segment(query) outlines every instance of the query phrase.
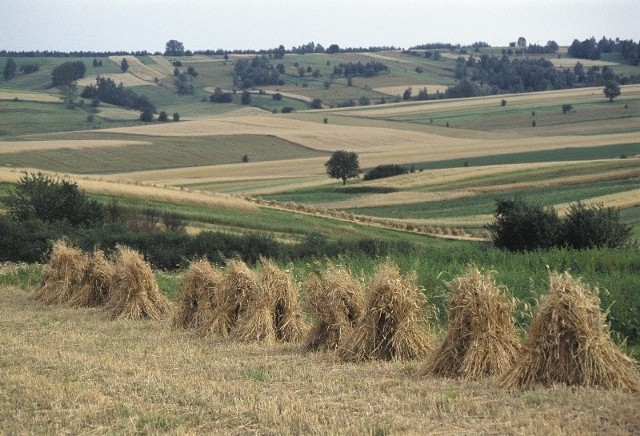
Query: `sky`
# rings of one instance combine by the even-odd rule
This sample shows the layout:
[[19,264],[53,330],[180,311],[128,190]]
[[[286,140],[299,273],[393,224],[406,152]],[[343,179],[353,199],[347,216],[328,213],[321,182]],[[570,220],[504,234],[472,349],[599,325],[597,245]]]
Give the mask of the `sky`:
[[284,45],[287,49],[313,41],[327,47],[333,43],[343,47],[392,46],[406,49],[416,45],[433,42],[469,44],[480,40],[494,46],[504,46],[522,36],[530,43],[543,44],[552,39],[560,45],[570,45],[574,39],[584,40],[590,36],[640,40],[640,2],[636,0],[327,0],[20,0],[2,0],[0,11],[0,50],[18,51],[45,50],[68,51],[164,51],[166,42],[172,39],[182,42],[186,50],[227,49],[266,49]]

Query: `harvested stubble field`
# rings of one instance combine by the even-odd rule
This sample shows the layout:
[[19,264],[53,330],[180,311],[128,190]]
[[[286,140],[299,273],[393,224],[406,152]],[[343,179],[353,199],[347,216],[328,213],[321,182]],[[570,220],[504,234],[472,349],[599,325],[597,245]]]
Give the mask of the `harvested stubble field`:
[[173,328],[170,321],[109,321],[101,310],[43,306],[31,300],[31,291],[5,286],[0,289],[0,341],[4,346],[0,358],[3,375],[0,380],[0,427],[9,434],[22,433],[200,433],[233,434],[262,433],[289,434],[490,433],[507,434],[572,433],[628,434],[640,432],[639,395],[613,390],[562,387],[504,390],[491,379],[464,381],[419,377],[420,362],[391,362],[339,363],[333,353],[302,354],[295,345],[264,345],[205,339]]

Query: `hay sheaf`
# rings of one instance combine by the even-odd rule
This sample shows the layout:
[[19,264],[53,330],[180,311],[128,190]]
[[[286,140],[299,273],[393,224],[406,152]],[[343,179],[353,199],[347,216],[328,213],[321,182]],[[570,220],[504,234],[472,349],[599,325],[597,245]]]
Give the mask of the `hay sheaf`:
[[335,265],[331,265],[318,275],[310,275],[305,282],[308,297],[307,302],[307,311],[316,319],[305,338],[303,348],[306,352],[321,350],[334,350],[341,345],[345,337],[349,335],[364,313],[364,304],[365,296],[363,283],[355,279],[348,270],[343,267]]
[[249,304],[249,297],[259,295],[260,290],[255,272],[250,269],[242,260],[236,259],[232,259],[227,261],[221,292],[216,294],[215,306],[211,317],[206,324],[199,329],[199,333],[203,336],[208,337],[229,337],[239,318],[244,315],[248,308]]
[[396,266],[387,261],[379,266],[370,284],[371,290],[364,315],[353,331],[338,349],[338,354],[341,359],[348,361],[364,361],[373,359],[392,360],[409,360],[423,358],[433,349],[435,343],[425,328],[425,318],[424,313],[425,296],[418,286],[415,277],[403,277]]
[[520,347],[513,319],[515,301],[507,299],[501,287],[497,286],[491,272],[484,274],[475,267],[470,267],[467,273],[447,284],[450,291],[449,312],[449,326],[446,336],[421,371],[421,375],[468,379],[472,380],[487,376],[499,375],[510,369],[514,362]]
[[33,297],[36,300],[51,305],[68,303],[73,297],[80,287],[87,261],[86,255],[79,249],[69,245],[63,240],[54,242],[49,261],[44,267],[43,274],[40,285]]
[[191,329],[197,329],[207,324],[212,318],[223,286],[224,274],[221,269],[214,267],[211,263],[204,259],[189,263],[189,267],[183,276],[177,310],[173,320],[173,325],[178,328]]
[[108,260],[102,250],[96,249],[88,258],[84,272],[80,281],[80,286],[69,301],[70,306],[75,307],[95,307],[104,306],[109,299],[114,277],[114,264]]
[[261,271],[258,280],[258,292],[252,295],[248,295],[247,310],[241,313],[233,334],[235,338],[246,342],[257,341],[275,341],[291,342],[300,340],[308,328],[303,322],[298,302],[298,290],[289,270],[281,269],[274,262],[261,257],[260,264]]
[[141,254],[127,247],[118,246],[114,266],[114,283],[110,298],[105,307],[112,319],[125,319],[132,320],[149,319],[158,320],[170,315],[171,307],[165,296],[160,292],[149,264],[145,262]]
[[640,375],[633,360],[622,353],[611,340],[600,307],[600,301],[595,291],[578,279],[573,279],[568,272],[551,274],[549,293],[539,306],[534,319],[528,331],[528,337],[516,362],[510,371],[505,374],[500,384],[505,388],[528,387],[538,383],[545,385],[561,384],[591,387],[596,386],[636,392],[640,390]]

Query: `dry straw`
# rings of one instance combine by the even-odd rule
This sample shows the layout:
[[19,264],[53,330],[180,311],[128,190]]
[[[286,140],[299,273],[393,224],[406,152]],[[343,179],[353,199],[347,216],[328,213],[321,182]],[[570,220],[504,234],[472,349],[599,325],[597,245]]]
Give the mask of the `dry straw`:
[[69,245],[63,240],[59,240],[53,244],[51,255],[49,261],[45,266],[41,283],[33,298],[46,304],[65,304],[69,302],[80,287],[81,282],[87,261],[86,256],[82,251]]
[[218,296],[223,290],[224,274],[221,269],[214,267],[211,263],[204,259],[189,263],[189,267],[183,276],[178,305],[178,309],[174,317],[173,322],[175,327],[187,329],[198,329],[208,324],[212,318],[219,298]]
[[106,258],[104,252],[96,248],[93,253],[88,258],[78,291],[74,293],[70,301],[70,305],[76,307],[95,307],[104,306],[109,299],[114,277],[114,268],[113,263]]
[[341,266],[330,265],[318,275],[311,275],[306,278],[305,285],[308,297],[307,302],[307,311],[316,319],[305,338],[303,347],[304,351],[333,350],[340,346],[345,337],[349,335],[364,313],[364,287],[362,283],[354,278],[348,270]]
[[341,359],[349,361],[363,361],[372,359],[393,360],[407,360],[424,358],[433,348],[433,340],[425,328],[425,319],[424,312],[425,296],[416,283],[415,276],[403,277],[396,266],[388,261],[379,266],[370,283],[371,291],[369,295],[366,310],[363,317],[355,329],[338,349],[338,353]]
[[216,294],[215,303],[211,317],[208,322],[199,329],[200,334],[207,337],[228,337],[240,318],[248,308],[249,295],[259,295],[259,287],[256,275],[242,260],[236,259],[232,259],[227,261],[221,292]]
[[421,371],[421,375],[469,379],[471,380],[503,373],[510,369],[514,362],[520,347],[513,321],[514,300],[509,300],[505,295],[502,288],[496,285],[492,271],[484,274],[472,265],[464,276],[458,277],[447,285],[451,293],[449,303],[449,328],[442,342]]
[[129,319],[133,320],[148,319],[160,319],[170,315],[171,307],[165,296],[160,292],[150,267],[139,253],[127,247],[118,246],[115,260],[114,273],[114,282],[110,297],[105,308],[113,319]]
[[540,304],[528,332],[528,338],[514,366],[501,380],[501,385],[507,388],[528,387],[538,383],[545,385],[560,384],[612,388],[636,392],[640,390],[640,376],[633,360],[623,354],[611,341],[596,293],[579,279],[573,279],[567,271],[561,274],[553,273],[550,278],[550,292]]
[[307,329],[301,317],[298,301],[298,290],[289,270],[281,269],[273,262],[262,257],[260,263],[261,271],[259,276],[257,293],[248,295],[247,310],[241,313],[233,333],[234,337],[243,341],[271,341],[275,340],[287,342],[297,341],[301,339]]

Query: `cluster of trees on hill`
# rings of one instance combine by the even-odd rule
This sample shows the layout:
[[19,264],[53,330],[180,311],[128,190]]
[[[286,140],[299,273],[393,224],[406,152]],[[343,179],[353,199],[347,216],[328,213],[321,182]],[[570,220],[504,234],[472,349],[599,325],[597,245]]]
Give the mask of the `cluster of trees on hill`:
[[632,40],[608,39],[604,35],[599,42],[593,37],[582,41],[574,40],[568,50],[570,56],[578,58],[596,60],[600,59],[603,53],[619,53],[628,64],[636,66],[640,64],[640,43],[636,43]]
[[368,77],[373,77],[382,72],[388,72],[390,67],[378,61],[372,61],[364,64],[361,62],[354,63],[350,62],[348,63],[341,63],[337,66],[334,65],[333,76],[338,76],[353,77],[357,76]]
[[83,61],[68,61],[70,62],[65,62],[53,68],[51,75],[52,81],[52,86],[57,87],[69,84],[81,78],[83,78],[86,72],[86,67]]
[[615,74],[610,67],[593,66],[587,69],[579,61],[573,69],[567,68],[559,72],[550,61],[543,58],[535,59],[517,58],[512,60],[506,56],[499,57],[484,54],[477,58],[473,56],[466,59],[459,57],[454,71],[459,82],[445,92],[445,97],[469,97],[483,94],[514,93],[551,90],[590,86],[602,86],[612,81],[621,84],[640,83],[640,75],[620,76]]
[[280,74],[271,64],[268,58],[264,55],[254,57],[251,61],[242,59],[237,61],[234,67],[233,78],[235,85],[244,88],[250,88],[256,86],[279,85],[283,85],[284,81],[280,78]]
[[138,95],[132,90],[127,88],[121,83],[117,85],[112,79],[98,76],[96,79],[96,85],[87,85],[81,93],[82,97],[123,107],[142,111],[155,112],[156,108],[149,98],[144,95]]

